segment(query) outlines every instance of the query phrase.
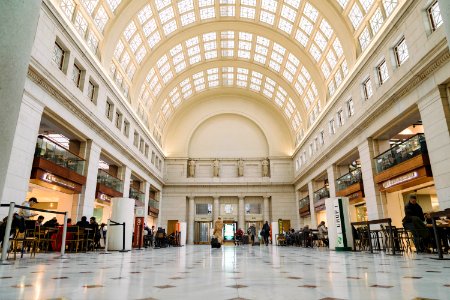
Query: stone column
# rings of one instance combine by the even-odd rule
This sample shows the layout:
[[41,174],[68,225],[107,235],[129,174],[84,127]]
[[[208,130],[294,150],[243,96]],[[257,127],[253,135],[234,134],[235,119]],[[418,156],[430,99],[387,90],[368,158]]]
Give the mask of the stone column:
[[308,188],[310,204],[311,225],[310,229],[311,228],[317,228],[317,220],[315,211],[314,206],[314,188],[313,181],[309,181],[311,182],[308,182]]
[[[18,157],[23,157],[20,164],[29,163],[29,153],[25,154],[25,149],[33,151],[37,133],[36,122],[40,123],[41,107],[32,107],[22,108],[22,104],[25,82],[32,49],[36,33],[40,10],[42,0],[19,0],[15,1],[0,1],[0,18],[1,22],[0,31],[0,97],[1,101],[0,120],[0,203],[7,203],[13,201],[21,203],[25,198],[27,188],[24,189],[23,171],[29,170],[27,176],[29,181],[30,165],[17,170]],[[33,113],[29,119],[21,119],[21,110],[26,116],[27,110]],[[28,133],[25,129],[31,129]],[[31,139],[27,138],[28,134]]]
[[128,198],[129,196],[130,188],[131,172],[131,168],[128,168],[130,167],[123,165],[125,166],[120,167],[122,176],[123,184],[123,197]]
[[332,198],[336,197],[337,187],[336,179],[339,177],[337,168],[335,164],[333,164],[333,165],[328,168],[327,167],[327,172],[329,187],[330,197]]
[[443,25],[445,28],[447,39],[448,46],[450,49],[450,1],[446,0],[440,0],[439,2],[439,6],[440,10],[444,23]]
[[93,215],[94,207],[97,178],[100,157],[101,149],[96,143],[91,140],[89,140],[81,145],[80,153],[86,153],[85,158],[86,160],[85,165],[86,183],[83,187],[82,192],[80,196],[80,208],[77,219],[81,218],[81,216],[87,216],[88,218]]
[[238,215],[239,213],[238,220],[238,228],[240,228],[245,231],[245,203],[244,196],[240,196],[238,197],[239,201],[239,205]]
[[147,223],[147,219],[148,213],[149,207],[148,209],[149,204],[150,186],[151,186],[150,182],[146,181],[144,183],[144,207],[145,213],[144,218],[144,222]]
[[161,218],[162,212],[162,199],[163,199],[162,195],[162,191],[158,191],[157,193],[157,197],[159,201],[159,212],[157,220],[157,227],[162,227],[162,216]]
[[263,199],[263,222],[268,221],[270,225],[271,222],[270,217],[269,196],[264,196]]
[[219,196],[214,196],[213,199],[213,223],[220,215],[220,209],[219,200]]
[[374,181],[374,177],[376,173],[376,169],[375,164],[373,159],[376,155],[375,148],[375,142],[370,138],[358,146],[358,148],[361,164],[361,170],[362,174],[365,197],[368,216],[368,220],[382,219],[385,215],[384,211],[385,209],[386,198],[384,192],[379,192],[377,185]]
[[296,221],[295,227],[292,228],[295,228],[300,229],[302,227],[300,214],[299,211],[299,200],[301,199],[300,197],[300,193],[301,192],[297,191],[295,193],[295,204],[296,214],[296,218],[295,223]]
[[194,197],[192,196],[188,196],[188,221],[187,228],[188,226],[187,233],[187,244],[194,244],[194,226],[195,210],[195,206]]
[[[450,146],[450,138],[449,134],[450,124],[450,117],[449,100],[447,96],[445,87],[443,85],[432,94],[425,97],[418,102],[419,109],[423,125],[428,152],[432,169],[434,182],[438,198],[440,211],[450,207]],[[440,5],[444,1],[438,1]]]
[[[8,169],[0,170],[0,172],[4,172],[4,176],[1,180],[4,184],[3,190],[0,190],[2,203],[8,203],[13,201],[20,205],[25,200],[27,193],[30,180],[30,176],[35,150],[36,143],[44,105],[31,99],[24,95],[20,110],[16,131],[9,159]],[[8,209],[1,209],[0,214],[6,216]]]

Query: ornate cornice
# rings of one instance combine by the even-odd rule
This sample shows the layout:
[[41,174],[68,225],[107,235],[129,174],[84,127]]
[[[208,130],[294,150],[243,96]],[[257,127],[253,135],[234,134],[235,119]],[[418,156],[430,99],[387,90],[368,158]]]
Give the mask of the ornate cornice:
[[45,77],[41,75],[36,67],[31,64],[30,63],[27,75],[30,80],[42,88],[45,92],[51,96],[67,109],[75,116],[101,137],[109,144],[116,148],[130,161],[131,161],[138,166],[152,179],[162,186],[164,185],[163,180],[157,176],[153,174],[142,160],[136,158],[136,156],[128,152],[126,144],[121,143],[119,138],[114,138],[114,133],[110,132],[108,127],[102,127],[98,125],[103,123],[94,116],[91,112],[87,113],[82,110],[83,105],[75,97],[69,98],[67,97],[51,84]]

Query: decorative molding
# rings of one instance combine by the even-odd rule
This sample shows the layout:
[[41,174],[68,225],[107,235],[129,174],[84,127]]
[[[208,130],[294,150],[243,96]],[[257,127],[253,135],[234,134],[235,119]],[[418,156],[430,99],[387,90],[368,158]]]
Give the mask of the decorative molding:
[[107,127],[99,127],[100,122],[95,122],[92,120],[93,114],[88,115],[80,109],[81,106],[65,96],[57,89],[43,76],[39,72],[36,67],[30,64],[27,75],[30,80],[42,88],[45,92],[51,96],[67,109],[75,116],[88,126],[108,143],[118,149],[126,158],[134,163],[142,169],[150,178],[154,180],[162,186],[164,185],[164,181],[152,173],[144,163],[136,158],[136,156],[129,153],[127,147],[118,141],[120,139],[114,139],[111,133],[106,132]]

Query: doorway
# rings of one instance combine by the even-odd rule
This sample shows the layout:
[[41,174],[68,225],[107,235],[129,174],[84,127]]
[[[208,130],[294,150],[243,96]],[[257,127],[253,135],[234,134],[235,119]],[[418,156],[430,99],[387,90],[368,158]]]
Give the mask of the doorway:
[[208,244],[210,243],[210,239],[212,223],[210,222],[195,222],[194,229],[194,244]]
[[167,232],[166,230],[167,235],[169,235],[173,233],[177,230],[177,226],[178,220],[168,220],[167,227]]

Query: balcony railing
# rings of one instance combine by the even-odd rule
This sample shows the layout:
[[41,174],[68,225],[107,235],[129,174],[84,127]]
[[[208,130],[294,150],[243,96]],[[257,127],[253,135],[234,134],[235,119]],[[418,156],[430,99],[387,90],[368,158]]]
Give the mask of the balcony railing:
[[337,186],[337,190],[340,191],[345,189],[352,185],[362,182],[362,177],[361,168],[358,168],[342,176],[336,180]]
[[299,200],[299,209],[303,209],[302,208],[310,205],[310,203],[309,196],[306,196],[306,197]]
[[395,166],[412,158],[416,156],[427,152],[427,148],[424,134],[418,134],[405,141],[393,147],[374,158],[376,167],[377,173],[380,173]]
[[119,192],[123,192],[123,184],[122,180],[119,179],[106,172],[105,170],[99,168],[97,178],[97,182]]
[[44,136],[39,135],[37,139],[36,147],[35,152],[35,157],[44,159],[62,167],[67,168],[81,175],[83,175],[85,163],[84,159],[73,153],[68,149],[54,141]]
[[137,189],[130,187],[129,196],[129,198],[132,198],[136,200],[140,200],[140,201],[144,202],[145,194],[142,192],[137,190]]
[[150,199],[148,205],[148,206],[159,210],[159,201],[154,200]]
[[316,202],[320,200],[325,198],[329,198],[330,196],[328,187],[324,187],[314,192],[314,202]]

